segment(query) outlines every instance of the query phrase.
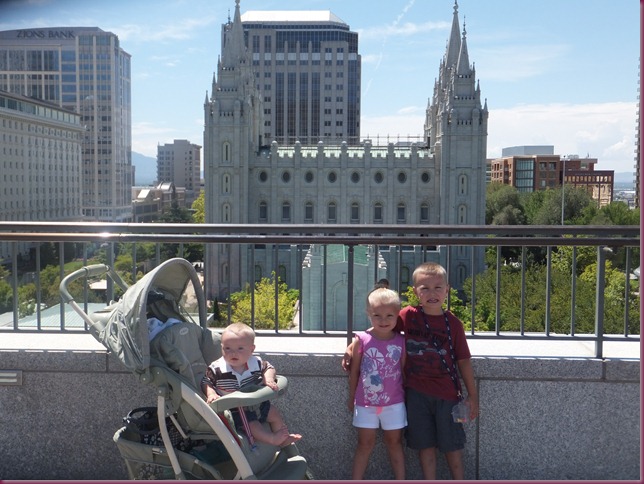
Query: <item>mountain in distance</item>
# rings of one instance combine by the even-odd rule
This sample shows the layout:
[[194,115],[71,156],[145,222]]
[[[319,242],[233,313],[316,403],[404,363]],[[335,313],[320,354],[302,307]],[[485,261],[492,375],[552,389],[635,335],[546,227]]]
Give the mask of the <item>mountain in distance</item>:
[[137,186],[145,186],[152,185],[156,182],[157,176],[157,161],[156,157],[151,157],[132,151],[131,153],[132,161],[132,165],[135,166],[135,177],[134,184]]

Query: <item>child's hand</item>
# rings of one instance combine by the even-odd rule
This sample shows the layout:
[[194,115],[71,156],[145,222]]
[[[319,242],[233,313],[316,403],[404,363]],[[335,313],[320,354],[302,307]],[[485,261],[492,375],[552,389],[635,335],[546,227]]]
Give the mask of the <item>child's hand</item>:
[[207,394],[207,398],[206,402],[209,404],[215,401],[219,398],[219,395],[214,392],[208,395]]
[[267,380],[265,384],[274,391],[278,391],[279,389],[277,382],[274,380]]
[[345,372],[349,372],[350,370],[351,363],[352,357],[351,353],[348,348],[344,353],[341,364],[342,368]]
[[475,420],[480,414],[479,406],[478,397],[476,397],[468,396],[467,401],[469,406],[470,412],[470,421]]

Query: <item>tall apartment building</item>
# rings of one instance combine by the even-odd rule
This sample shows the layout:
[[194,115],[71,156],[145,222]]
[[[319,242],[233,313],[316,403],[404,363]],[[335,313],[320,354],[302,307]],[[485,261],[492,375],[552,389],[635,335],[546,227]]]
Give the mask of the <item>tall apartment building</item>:
[[[457,6],[454,7],[452,30],[427,109],[425,124],[426,138],[423,142],[406,145],[377,146],[368,141],[356,147],[349,140],[308,143],[303,140],[282,144],[273,137],[264,138],[268,115],[262,105],[263,92],[256,83],[254,35],[246,36],[239,4],[236,0],[235,15],[223,28],[222,50],[210,93],[204,104],[204,176],[206,222],[218,224],[268,223],[273,224],[449,224],[480,225],[485,223],[486,159],[488,108],[483,105],[473,66],[469,62],[465,32],[460,31]],[[254,248],[252,262],[249,257],[250,249],[240,244],[206,248],[207,273],[213,275],[206,287],[209,296],[223,298],[250,282],[269,275],[278,266],[280,279],[294,286],[303,263],[296,251]],[[473,255],[479,248],[460,247],[449,254],[450,283],[460,288],[466,277],[483,269],[484,254]],[[402,283],[408,283],[416,265],[426,259],[420,247],[413,247],[399,257],[392,253],[385,256],[391,280],[398,273]],[[448,260],[446,247],[437,247],[433,256],[443,264]],[[297,22],[294,26],[302,38],[307,38]],[[285,59],[295,62],[301,57],[288,55]]]
[[185,187],[185,205],[190,206],[198,196],[201,189],[201,146],[191,143],[187,140],[174,140],[173,143],[167,143],[163,145],[158,145],[157,150],[157,183],[172,182],[175,187]]
[[[81,173],[82,169],[81,142],[84,132],[79,115],[49,103],[0,90],[0,221],[78,221],[81,217]],[[0,263],[11,258],[9,243],[0,243]],[[18,253],[24,253],[32,246],[29,242],[18,242]]]
[[600,207],[610,204],[613,200],[614,178],[614,170],[595,170],[596,158],[581,158],[576,155],[563,156],[554,154],[554,146],[550,145],[543,146],[521,146],[502,149],[502,157],[490,161],[491,169],[491,181],[513,186],[520,192],[531,192],[565,186],[571,186],[587,190]]
[[87,220],[111,222],[123,222],[132,220],[131,187],[132,183],[131,142],[131,90],[130,55],[121,48],[117,36],[95,27],[61,27],[0,31],[0,89],[31,98],[41,99],[80,114],[85,131],[82,143],[82,215]]
[[[330,11],[249,11],[240,16],[255,78],[255,83],[261,95],[264,115],[262,130],[263,139],[268,143],[274,140],[281,145],[293,145],[297,140],[306,145],[313,145],[319,141],[339,143],[345,141],[352,146],[360,143],[360,96],[361,60],[358,51],[358,34],[351,31],[349,26]],[[232,27],[230,21],[222,28],[222,46],[226,40],[226,31]]]

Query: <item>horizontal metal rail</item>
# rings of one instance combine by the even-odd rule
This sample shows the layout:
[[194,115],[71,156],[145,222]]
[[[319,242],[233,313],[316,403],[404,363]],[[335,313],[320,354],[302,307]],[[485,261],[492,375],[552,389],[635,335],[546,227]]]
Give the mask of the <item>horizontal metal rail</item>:
[[[113,264],[112,244],[149,242],[157,244],[156,264],[160,263],[159,245],[166,244],[245,244],[252,247],[275,246],[275,250],[282,246],[344,245],[349,248],[350,260],[348,278],[350,296],[355,283],[353,269],[353,248],[362,245],[389,246],[401,249],[408,246],[423,247],[492,247],[497,249],[497,274],[501,274],[500,248],[513,248],[522,250],[522,275],[525,282],[525,253],[528,248],[548,248],[548,265],[552,248],[561,247],[595,247],[598,255],[597,306],[603,308],[604,281],[598,276],[603,273],[606,248],[615,249],[625,248],[627,252],[624,329],[623,334],[603,334],[602,319],[597,315],[595,334],[576,334],[574,304],[572,304],[570,334],[556,334],[550,331],[548,318],[545,333],[528,332],[523,329],[524,311],[522,307],[520,332],[501,332],[499,318],[500,308],[497,300],[497,328],[492,332],[475,331],[473,323],[470,338],[596,341],[597,356],[601,357],[601,342],[606,341],[639,341],[639,334],[633,335],[628,323],[628,300],[632,295],[630,289],[631,253],[640,247],[640,228],[636,226],[531,226],[409,225],[354,224],[342,225],[312,224],[290,225],[258,224],[192,224],[128,223],[0,222],[0,242],[12,245],[30,243],[35,245],[52,242],[58,244],[60,252],[64,254],[64,243],[98,244],[107,247],[108,264]],[[18,285],[18,258],[15,252],[7,268],[11,274],[10,281],[13,288],[13,324],[7,325],[0,320],[0,330],[31,331],[45,331],[40,318],[40,294],[42,289],[39,284],[40,252],[37,248],[37,268],[36,281],[38,288],[36,327],[26,329],[18,325],[19,316]],[[350,339],[352,315],[350,314],[348,331],[299,331],[297,336],[338,336]],[[65,312],[61,305],[59,331],[73,330],[65,326]],[[277,321],[275,330],[260,333],[275,336],[285,333],[277,328]],[[65,274],[62,254],[59,271],[62,278]],[[136,274],[136,249],[134,249],[133,275]],[[500,291],[498,279],[496,288],[497,298]],[[472,288],[473,300],[476,289],[473,281]],[[353,311],[349,296],[349,313]],[[474,300],[471,309],[474,322]],[[546,306],[550,304],[548,295],[545,301]],[[573,302],[575,296],[573,276]],[[275,308],[277,314],[277,297]]]

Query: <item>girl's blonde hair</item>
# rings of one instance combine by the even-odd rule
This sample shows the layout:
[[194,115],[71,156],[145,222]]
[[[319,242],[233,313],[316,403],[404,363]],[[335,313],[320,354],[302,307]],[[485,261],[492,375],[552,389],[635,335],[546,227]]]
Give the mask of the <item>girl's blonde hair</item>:
[[400,309],[401,303],[399,294],[395,291],[388,288],[378,287],[370,292],[367,297],[367,312],[372,306],[393,305],[397,305]]

